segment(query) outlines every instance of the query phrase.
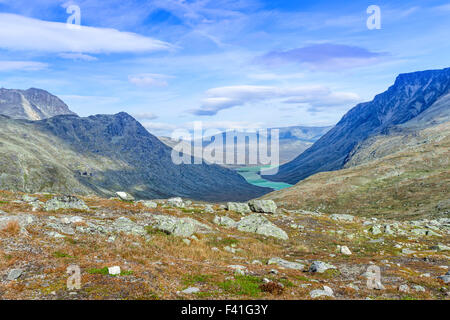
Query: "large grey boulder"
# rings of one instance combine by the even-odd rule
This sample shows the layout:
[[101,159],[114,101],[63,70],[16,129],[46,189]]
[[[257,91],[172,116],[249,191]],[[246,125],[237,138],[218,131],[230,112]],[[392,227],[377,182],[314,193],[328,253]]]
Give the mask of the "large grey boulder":
[[47,211],[55,211],[61,209],[72,209],[85,210],[89,210],[89,207],[86,205],[84,201],[74,196],[58,196],[50,200],[45,203],[44,208]]
[[334,295],[333,291],[330,287],[326,286],[323,286],[323,290],[314,290],[310,292],[310,295],[312,299],[324,296],[331,297],[335,296]]
[[330,218],[336,221],[351,222],[354,220],[354,216],[347,214],[334,214],[330,215]]
[[253,214],[248,216],[241,219],[236,225],[236,226],[239,231],[255,233],[261,235],[273,237],[284,240],[288,240],[289,238],[286,232],[273,224],[266,218],[260,214]]
[[246,203],[228,202],[226,207],[228,211],[233,211],[242,214],[250,213],[251,211],[251,210],[248,204]]
[[144,206],[148,208],[153,209],[157,208],[158,204],[156,202],[147,200],[141,200],[143,201],[138,201],[138,203],[140,203]]
[[126,201],[134,201],[135,199],[132,195],[126,192],[125,192],[119,191],[121,192],[116,192],[116,194],[121,200]]
[[262,213],[270,213],[274,214],[276,213],[277,207],[276,203],[272,200],[252,200],[248,202],[248,204],[250,208],[253,212]]
[[213,221],[216,224],[220,226],[229,227],[227,228],[232,228],[236,226],[236,221],[226,216],[216,216]]
[[321,261],[314,261],[311,265],[309,269],[309,272],[315,272],[322,273],[329,269],[337,269],[335,266]]
[[184,237],[189,237],[198,232],[206,232],[211,230],[210,227],[195,220],[190,218],[178,218],[170,216],[162,215],[151,215],[151,226],[156,229],[175,236]]
[[8,281],[12,281],[17,279],[23,274],[23,270],[21,269],[13,269],[8,273],[7,280]]
[[268,265],[272,265],[274,264],[287,269],[302,270],[303,270],[305,266],[303,264],[295,262],[291,262],[280,258],[278,257],[274,257],[276,258],[272,258],[268,261]]
[[121,232],[128,234],[141,235],[145,235],[146,233],[145,229],[131,220],[125,217],[121,217],[117,219],[113,222],[113,227],[115,231],[120,233]]

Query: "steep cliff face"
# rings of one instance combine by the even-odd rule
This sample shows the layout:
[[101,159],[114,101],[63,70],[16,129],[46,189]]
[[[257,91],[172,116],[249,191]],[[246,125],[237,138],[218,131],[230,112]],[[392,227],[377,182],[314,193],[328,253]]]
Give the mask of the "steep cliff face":
[[0,91],[0,114],[8,116],[17,119],[40,120],[59,115],[75,115],[62,100],[55,96],[44,90],[33,88],[26,90],[7,89],[1,88]]
[[343,168],[349,159],[353,150],[371,136],[382,134],[387,134],[392,127],[407,122],[423,113],[440,99],[450,93],[450,68],[440,70],[433,70],[399,75],[394,84],[385,92],[376,96],[373,101],[360,104],[348,112],[337,125],[311,147],[294,160],[280,167],[279,174],[263,177],[269,180],[278,181],[294,184],[318,172],[331,171]]
[[201,200],[227,201],[232,200],[246,200],[260,196],[272,190],[249,185],[238,173],[218,166],[205,164],[197,165],[176,165],[172,162],[171,155],[172,150],[152,135],[138,122],[126,113],[120,113],[115,115],[100,115],[83,118],[76,116],[59,116],[39,121],[15,120],[0,116],[0,189],[21,190],[28,192],[45,191],[50,192],[64,192],[85,194],[112,195],[117,191],[127,191],[139,198],[164,198],[176,196]]

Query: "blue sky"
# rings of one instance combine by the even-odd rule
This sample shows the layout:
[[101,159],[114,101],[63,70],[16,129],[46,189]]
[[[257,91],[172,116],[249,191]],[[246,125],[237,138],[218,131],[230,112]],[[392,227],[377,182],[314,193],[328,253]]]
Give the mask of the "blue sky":
[[[145,1],[91,0],[69,1],[46,0],[34,1],[16,0],[0,0],[0,87],[25,89],[37,86],[57,95],[81,116],[102,113],[110,114],[125,111],[133,115],[153,133],[166,136],[176,128],[192,128],[192,121],[203,121],[204,127],[216,129],[274,127],[296,125],[328,125],[336,123],[343,114],[359,102],[370,100],[391,85],[399,73],[450,67],[450,1],[304,1],[208,0],[191,1],[171,0]],[[369,16],[366,11],[371,4],[381,8],[381,30],[368,30],[366,23]],[[81,28],[67,28],[66,22],[69,16],[65,9],[71,5],[78,5],[81,11]]]

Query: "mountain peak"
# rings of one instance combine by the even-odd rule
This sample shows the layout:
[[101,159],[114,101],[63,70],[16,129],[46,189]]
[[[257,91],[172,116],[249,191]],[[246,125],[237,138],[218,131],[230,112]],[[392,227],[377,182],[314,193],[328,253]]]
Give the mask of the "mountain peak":
[[0,114],[8,116],[17,119],[40,120],[60,115],[76,115],[60,98],[42,89],[34,88],[30,88],[26,90],[0,88]]

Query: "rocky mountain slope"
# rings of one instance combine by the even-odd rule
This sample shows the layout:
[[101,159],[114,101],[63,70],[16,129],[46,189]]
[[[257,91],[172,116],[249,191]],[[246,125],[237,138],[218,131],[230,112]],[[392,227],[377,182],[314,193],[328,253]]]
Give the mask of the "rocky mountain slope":
[[[265,212],[249,212],[244,214],[225,210],[224,206],[172,199],[165,201],[128,202],[91,197],[61,197],[49,194],[25,194],[0,191],[0,299],[81,300],[112,299],[185,300],[218,299],[308,299],[365,300],[408,299],[448,300],[450,276],[448,268],[450,220],[446,218],[428,220],[398,221],[296,210],[276,210],[276,214]],[[70,271],[79,268],[79,287],[68,287]],[[379,278],[374,274],[379,270]]]
[[424,129],[413,129],[417,124],[417,120],[412,120],[388,135],[374,136],[356,149],[347,163],[347,168],[337,171],[318,173],[300,182],[292,187],[269,194],[263,198],[275,200],[282,206],[288,208],[315,210],[332,213],[349,213],[359,215],[400,219],[447,216],[450,211],[449,191],[450,181],[450,118],[446,121]]
[[439,114],[446,108],[444,103],[439,106],[440,99],[446,100],[445,96],[450,93],[450,68],[440,70],[433,70],[399,75],[394,84],[385,92],[376,96],[373,101],[360,104],[348,112],[335,127],[326,134],[310,148],[292,161],[280,167],[279,174],[263,177],[269,180],[286,182],[293,184],[316,173],[341,169],[347,164],[354,149],[359,146],[370,137],[382,134],[387,134],[392,127],[399,125],[419,116],[434,105]]
[[138,198],[166,198],[172,196],[181,196],[192,199],[221,201],[232,200],[245,200],[263,195],[271,190],[250,185],[238,173],[219,166],[203,164],[199,165],[174,165],[171,156],[172,150],[152,135],[133,118],[124,112],[114,115],[100,115],[83,118],[75,116],[59,116],[39,121],[14,120],[0,115],[0,189],[15,190],[30,192],[54,192],[111,196],[117,191],[126,191]]
[[44,90],[33,88],[26,90],[8,89],[0,88],[0,115],[5,115],[17,119],[40,120],[59,115],[75,115],[62,100]]
[[[295,126],[290,127],[280,127],[268,129],[269,137],[272,129],[279,129],[279,159],[281,165],[292,160],[302,153],[327,132],[332,128],[331,126],[317,127]],[[180,143],[180,141],[176,141],[168,137],[159,137],[160,140],[172,148]],[[238,131],[234,134],[243,140],[246,136],[259,137],[259,134],[255,133],[247,133]],[[184,141],[184,150],[193,150],[187,153],[193,154],[195,149],[194,142]],[[199,144],[204,148],[210,145],[213,137],[207,137],[205,142]],[[261,165],[259,164],[249,164],[247,158],[247,163],[243,165],[231,165],[223,164],[227,167],[236,167]],[[226,143],[226,133],[221,133],[222,140]],[[224,150],[224,160],[226,157],[226,150]],[[242,150],[238,147],[242,144],[239,144],[236,150]]]

